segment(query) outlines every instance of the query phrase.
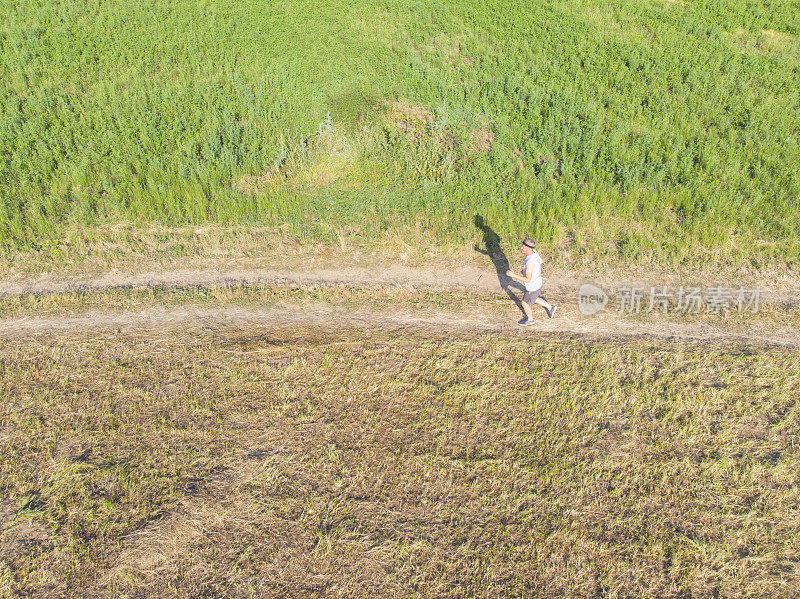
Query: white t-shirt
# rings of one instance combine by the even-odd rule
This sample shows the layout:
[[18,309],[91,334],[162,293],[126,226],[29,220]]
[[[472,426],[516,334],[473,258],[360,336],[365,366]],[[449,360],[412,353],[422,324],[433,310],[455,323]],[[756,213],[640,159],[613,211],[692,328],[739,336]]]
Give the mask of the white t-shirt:
[[540,256],[535,249],[532,254],[526,256],[523,262],[523,266],[522,273],[524,277],[528,275],[528,268],[532,269],[532,276],[530,281],[525,283],[525,287],[526,291],[534,291],[539,289],[542,287],[543,283],[541,275],[541,267],[542,261]]

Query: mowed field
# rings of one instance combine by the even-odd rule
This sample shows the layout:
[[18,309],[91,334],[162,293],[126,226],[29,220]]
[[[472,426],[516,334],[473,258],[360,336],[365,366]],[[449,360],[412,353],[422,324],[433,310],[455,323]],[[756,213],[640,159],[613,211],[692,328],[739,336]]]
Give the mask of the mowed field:
[[467,245],[477,236],[471,220],[478,213],[504,238],[532,235],[552,249],[553,255],[593,261],[796,268],[798,260],[800,165],[800,3],[794,0],[760,2],[671,0],[560,1],[547,3],[389,0],[384,2],[95,1],[31,2],[0,1],[0,244],[3,254],[60,246],[68,253],[74,235],[105,223],[164,224],[221,223],[275,227],[298,238],[326,241],[384,239],[388,233],[408,241],[454,239]]
[[[796,596],[800,591],[798,529],[800,480],[797,397],[800,393],[800,360],[796,349],[753,345],[732,339],[676,341],[649,336],[589,338],[571,334],[433,325],[412,317],[379,322],[345,301],[342,308],[365,319],[357,326],[330,313],[321,320],[307,317],[331,291],[298,291],[281,305],[299,314],[290,325],[278,318],[238,325],[209,318],[147,326],[52,327],[25,334],[6,332],[0,344],[0,587],[4,596],[68,597],[453,596],[651,597]],[[133,307],[122,296],[114,302],[127,311]]]

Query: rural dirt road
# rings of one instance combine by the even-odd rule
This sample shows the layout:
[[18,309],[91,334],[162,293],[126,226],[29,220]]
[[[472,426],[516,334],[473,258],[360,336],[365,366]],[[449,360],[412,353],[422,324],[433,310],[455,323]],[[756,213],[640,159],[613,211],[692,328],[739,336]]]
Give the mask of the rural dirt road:
[[[224,271],[201,269],[123,273],[111,272],[100,276],[60,278],[50,275],[0,282],[0,297],[131,290],[153,288],[206,288],[218,286],[266,286],[280,288],[323,288],[396,289],[465,296],[495,297],[497,306],[506,300],[509,308],[486,310],[484,299],[475,310],[453,312],[441,307],[403,304],[381,309],[366,305],[354,310],[319,301],[312,304],[269,306],[210,305],[152,306],[136,311],[94,310],[55,315],[31,313],[0,318],[0,335],[5,337],[79,330],[118,331],[134,329],[156,329],[214,327],[339,327],[368,329],[500,332],[533,336],[538,332],[594,337],[646,337],[765,346],[775,345],[800,348],[796,295],[792,289],[762,290],[761,312],[750,318],[724,318],[714,314],[692,319],[659,314],[635,315],[618,313],[612,302],[596,315],[584,316],[578,309],[578,288],[589,279],[560,276],[546,278],[545,295],[560,307],[553,320],[537,309],[537,325],[523,329],[516,325],[517,311],[504,286],[508,283],[493,270],[467,266],[451,269],[420,268],[393,266],[377,271],[373,268],[290,269],[235,269]],[[625,279],[594,278],[590,280],[610,293],[622,285],[634,284],[637,280],[633,274]],[[649,300],[645,294],[643,309]]]

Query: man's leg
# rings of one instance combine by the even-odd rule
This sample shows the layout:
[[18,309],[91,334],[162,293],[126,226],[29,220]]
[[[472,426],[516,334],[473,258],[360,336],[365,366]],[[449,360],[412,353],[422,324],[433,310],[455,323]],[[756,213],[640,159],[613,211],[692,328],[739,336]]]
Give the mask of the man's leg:
[[533,320],[533,316],[532,307],[531,305],[524,301],[523,300],[522,305],[523,309],[528,320]]
[[552,307],[552,305],[550,304],[540,296],[536,299],[534,303],[544,308],[549,311]]

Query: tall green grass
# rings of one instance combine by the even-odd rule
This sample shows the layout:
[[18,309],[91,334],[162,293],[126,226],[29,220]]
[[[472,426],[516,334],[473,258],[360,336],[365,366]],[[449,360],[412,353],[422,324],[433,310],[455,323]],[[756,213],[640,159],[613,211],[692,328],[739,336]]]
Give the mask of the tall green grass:
[[[532,235],[574,253],[604,251],[624,259],[764,261],[795,265],[800,257],[800,218],[794,204],[800,195],[800,2],[565,1],[552,3],[387,1],[373,2],[96,1],[48,3],[0,1],[0,245],[7,249],[33,246],[71,226],[122,220],[173,224],[205,222],[287,224],[303,234],[322,235],[332,227],[354,227],[367,236],[399,225],[466,239],[475,234],[471,218],[478,212],[503,235]],[[244,190],[236,181],[266,174],[276,183]],[[403,123],[397,120],[397,105],[411,108]],[[336,171],[315,180],[315,168]],[[490,149],[475,142],[488,135]]]

